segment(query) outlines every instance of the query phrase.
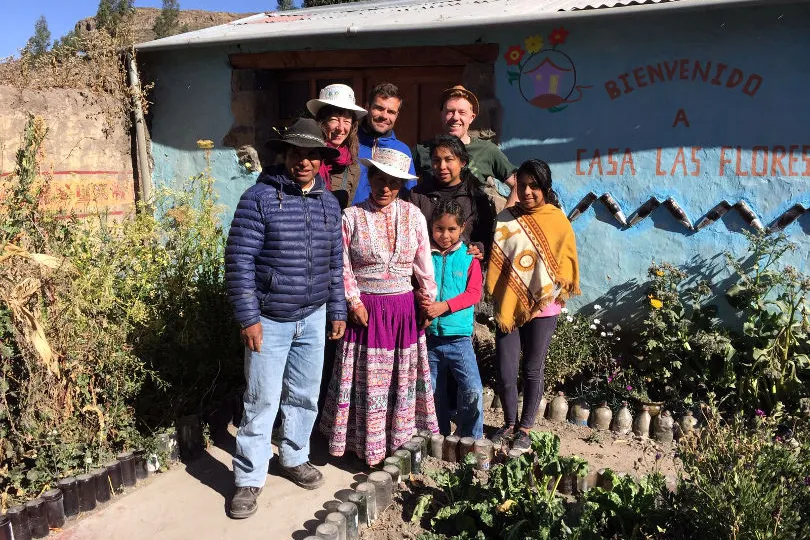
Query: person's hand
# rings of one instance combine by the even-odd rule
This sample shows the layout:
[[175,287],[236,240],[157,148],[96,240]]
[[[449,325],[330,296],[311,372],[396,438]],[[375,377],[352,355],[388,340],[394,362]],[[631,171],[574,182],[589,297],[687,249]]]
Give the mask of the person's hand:
[[433,301],[424,289],[416,289],[415,294],[418,305],[423,309],[430,305]]
[[241,330],[240,335],[243,343],[253,352],[261,352],[261,348],[263,336],[262,324],[259,322]]
[[426,316],[430,319],[434,319],[442,315],[450,310],[448,302],[434,302],[429,305],[424,311]]
[[349,321],[358,326],[367,327],[368,325],[368,314],[366,309],[363,304],[359,304],[355,307],[350,309],[349,314]]
[[346,326],[346,321],[331,321],[331,330],[329,336],[328,336],[330,340],[337,340],[342,338],[345,332]]
[[516,185],[516,174],[514,173],[504,180],[504,183],[510,187],[510,188],[514,188]]
[[468,247],[467,254],[471,255],[474,259],[483,260],[484,254],[477,243],[471,243]]
[[423,318],[419,324],[420,325],[418,325],[420,329],[426,329],[426,328],[431,325],[432,319],[428,318]]

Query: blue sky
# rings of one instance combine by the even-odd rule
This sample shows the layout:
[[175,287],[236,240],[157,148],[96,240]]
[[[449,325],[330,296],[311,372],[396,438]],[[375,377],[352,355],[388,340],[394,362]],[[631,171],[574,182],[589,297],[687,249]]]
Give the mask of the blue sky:
[[[57,39],[72,29],[80,19],[95,15],[99,0],[8,0],[15,5],[10,9],[5,9],[0,21],[0,59],[17,54],[32,34],[36,20],[42,15],[46,17],[53,39]],[[276,6],[276,0],[179,0],[181,9],[200,9],[213,11],[254,12],[273,10]],[[162,0],[135,0],[135,7],[161,7]]]

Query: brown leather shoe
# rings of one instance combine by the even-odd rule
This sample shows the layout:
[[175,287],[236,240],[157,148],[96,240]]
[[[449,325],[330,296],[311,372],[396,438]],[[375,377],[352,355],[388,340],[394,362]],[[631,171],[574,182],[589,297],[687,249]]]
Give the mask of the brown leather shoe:
[[252,516],[257,511],[257,499],[263,488],[259,487],[237,487],[234,495],[232,498],[230,506],[230,517],[234,519],[243,519]]
[[316,489],[324,485],[324,478],[321,472],[308,461],[302,464],[294,467],[289,467],[279,466],[279,470],[282,476],[285,476],[299,486],[311,490]]

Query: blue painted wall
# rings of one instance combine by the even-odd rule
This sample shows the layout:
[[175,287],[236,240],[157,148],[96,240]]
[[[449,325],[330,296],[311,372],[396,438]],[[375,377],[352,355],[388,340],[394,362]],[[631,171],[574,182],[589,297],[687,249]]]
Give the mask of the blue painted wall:
[[[502,51],[496,66],[497,95],[503,107],[502,146],[515,165],[532,156],[549,161],[564,207],[570,211],[587,192],[610,192],[629,218],[650,196],[675,198],[694,224],[718,202],[746,200],[766,226],[795,202],[810,206],[810,113],[806,103],[810,81],[810,37],[805,30],[810,20],[808,8],[791,6],[638,16],[631,19],[604,18],[513,27],[509,31],[481,29],[443,34],[435,32],[388,36],[386,46],[484,42],[498,42]],[[689,232],[662,207],[632,228],[621,227],[599,201],[574,222],[581,259],[583,295],[573,307],[596,303],[627,313],[646,299],[635,284],[644,283],[649,263],[666,261],[689,267],[698,276],[719,283],[727,276],[722,250],[744,253],[746,224],[735,211],[698,232]],[[156,83],[152,134],[156,182],[167,184],[199,172],[204,163],[194,141],[203,138],[214,139],[213,171],[228,220],[241,192],[256,180],[238,164],[234,150],[220,146],[233,121],[230,111],[231,80],[226,48],[154,54],[145,57]],[[566,55],[576,70],[576,85],[590,87],[573,92],[555,113],[527,102],[531,96],[529,75],[510,81],[509,72],[517,69],[503,58],[511,46],[521,46],[526,72],[547,55],[563,68],[570,67],[557,52],[541,52],[531,61],[525,38],[542,36],[544,49],[552,48],[554,29],[563,26],[569,35],[553,48]],[[806,214],[785,230],[800,247],[788,262],[810,273],[810,214]],[[687,60],[683,79],[679,62],[670,80],[639,86],[632,73],[647,74],[647,66],[668,63],[671,70],[682,58]],[[379,41],[362,36],[320,45],[326,48],[373,48]],[[703,67],[712,62],[709,82],[691,79],[696,60]],[[558,71],[557,93],[567,94],[571,74]],[[623,89],[622,74],[634,89],[618,96],[608,91],[605,83]],[[318,48],[319,44],[289,41],[284,48]],[[726,86],[734,68],[744,75],[739,85]],[[774,153],[782,147],[786,150],[780,166],[773,166]],[[717,84],[712,84],[719,62],[727,65]],[[755,92],[755,77],[745,94],[742,90],[751,75],[762,79]],[[609,149],[619,149],[613,174]],[[690,124],[681,121],[673,127],[680,108]],[[752,175],[752,153],[762,176]],[[685,163],[673,169],[682,148]],[[624,154],[629,147],[634,174]],[[591,161],[598,149],[602,159]]]

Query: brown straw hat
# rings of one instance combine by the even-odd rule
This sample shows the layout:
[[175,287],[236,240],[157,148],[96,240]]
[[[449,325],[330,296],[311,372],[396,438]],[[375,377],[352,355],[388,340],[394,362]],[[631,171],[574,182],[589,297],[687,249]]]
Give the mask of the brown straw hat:
[[479,103],[477,98],[474,93],[471,92],[461,85],[457,85],[445,90],[440,94],[439,103],[439,108],[442,109],[447,101],[452,98],[463,98],[469,101],[472,105],[473,113],[477,116],[479,112]]

